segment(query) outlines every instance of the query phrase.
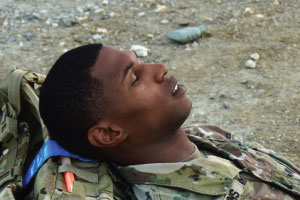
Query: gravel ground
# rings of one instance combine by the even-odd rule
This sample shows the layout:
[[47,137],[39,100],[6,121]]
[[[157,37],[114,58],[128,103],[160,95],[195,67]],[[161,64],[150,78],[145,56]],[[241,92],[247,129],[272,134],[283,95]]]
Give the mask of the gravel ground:
[[[134,44],[142,45],[150,49],[151,54],[147,57],[141,59],[145,62],[163,62],[169,66],[170,72],[188,87],[188,95],[193,101],[193,112],[186,123],[215,124],[238,135],[244,139],[257,141],[287,157],[300,166],[299,152],[300,96],[300,70],[299,66],[300,56],[300,1],[296,0],[193,0],[188,1],[172,0],[97,0],[55,0],[51,1],[39,0],[0,0],[0,77],[11,66],[30,69],[45,74],[60,54],[72,48],[83,44],[99,42],[119,48],[128,49]],[[166,35],[171,31],[186,26],[196,26],[205,25],[207,29],[207,34],[192,42],[185,44],[178,44],[169,40]],[[260,57],[254,68],[248,68],[244,65],[252,53],[258,53]]]

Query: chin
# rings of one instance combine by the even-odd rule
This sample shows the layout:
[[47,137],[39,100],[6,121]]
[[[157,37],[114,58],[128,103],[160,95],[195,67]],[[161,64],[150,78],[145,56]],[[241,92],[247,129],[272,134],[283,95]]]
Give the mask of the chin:
[[176,129],[180,128],[182,125],[186,120],[190,114],[192,109],[192,102],[188,99],[186,97],[186,102],[180,106],[176,107],[174,110],[173,117],[174,115],[173,122],[173,127]]

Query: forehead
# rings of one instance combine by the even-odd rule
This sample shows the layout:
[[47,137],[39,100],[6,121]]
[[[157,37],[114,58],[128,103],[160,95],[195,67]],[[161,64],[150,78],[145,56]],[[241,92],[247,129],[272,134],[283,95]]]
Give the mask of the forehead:
[[111,47],[105,46],[103,46],[99,53],[97,60],[94,67],[92,68],[91,73],[92,76],[97,78],[106,79],[112,79],[118,78],[119,75],[121,75],[122,70],[131,62],[133,61],[135,56],[132,52],[128,51],[119,50]]

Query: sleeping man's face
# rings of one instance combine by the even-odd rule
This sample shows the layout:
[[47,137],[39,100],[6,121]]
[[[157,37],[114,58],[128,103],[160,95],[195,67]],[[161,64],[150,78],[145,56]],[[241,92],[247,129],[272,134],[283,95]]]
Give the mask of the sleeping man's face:
[[128,138],[131,143],[137,144],[142,146],[152,144],[162,139],[171,134],[181,126],[188,116],[191,110],[192,104],[186,95],[186,88],[173,77],[167,76],[168,68],[162,64],[151,64],[139,62],[134,52],[128,51],[118,50],[110,47],[104,46],[100,52],[96,63],[91,72],[91,76],[101,79],[103,83],[104,93],[109,103],[106,114],[106,117],[114,121],[126,131],[130,135]]

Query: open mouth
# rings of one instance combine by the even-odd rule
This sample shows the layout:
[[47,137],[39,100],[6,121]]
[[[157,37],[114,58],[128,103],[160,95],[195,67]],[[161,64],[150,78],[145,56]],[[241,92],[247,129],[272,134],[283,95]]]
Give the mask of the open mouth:
[[173,90],[173,94],[172,92],[173,96],[174,96],[174,95],[178,89],[178,84],[176,84]]
[[180,94],[185,92],[186,89],[185,89],[184,85],[180,84],[178,84],[176,79],[172,76],[170,79],[171,79],[172,96],[176,96],[180,95]]

